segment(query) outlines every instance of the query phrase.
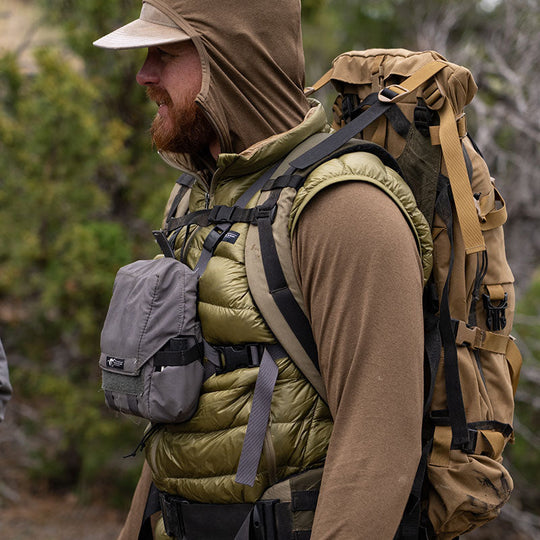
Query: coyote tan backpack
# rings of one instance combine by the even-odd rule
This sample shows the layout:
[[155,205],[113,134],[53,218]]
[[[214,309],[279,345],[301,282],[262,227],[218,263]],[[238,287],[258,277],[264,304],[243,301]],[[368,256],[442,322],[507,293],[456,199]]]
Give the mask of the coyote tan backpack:
[[[502,464],[502,453],[506,443],[513,440],[513,421],[514,399],[521,363],[521,356],[510,334],[514,310],[513,276],[506,259],[502,226],[507,216],[504,202],[481,154],[467,132],[464,108],[474,98],[477,88],[470,72],[465,68],[448,62],[436,52],[413,52],[401,49],[345,52],[335,59],[331,70],[313,87],[307,90],[308,95],[331,81],[338,93],[333,107],[335,128],[344,140],[354,136],[381,145],[396,159],[407,182],[414,192],[418,205],[431,225],[434,244],[434,269],[425,290],[426,407],[424,424],[425,452],[408,510],[421,509],[423,522],[441,539],[450,539],[471,530],[496,517],[512,491],[512,479]],[[412,512],[405,517],[400,530],[401,538],[417,537],[418,513]],[[423,479],[422,467],[426,464],[427,478]]]

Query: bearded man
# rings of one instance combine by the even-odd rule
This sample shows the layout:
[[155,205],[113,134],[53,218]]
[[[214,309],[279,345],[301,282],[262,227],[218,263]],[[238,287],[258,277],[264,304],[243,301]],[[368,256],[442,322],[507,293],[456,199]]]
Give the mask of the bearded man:
[[[146,440],[146,465],[121,538],[137,538],[151,479],[159,492],[163,515],[154,530],[155,538],[213,539],[254,538],[351,540],[356,538],[390,540],[395,536],[408,499],[421,453],[423,335],[422,298],[423,276],[417,229],[398,197],[390,197],[379,181],[390,175],[398,183],[403,181],[371,153],[355,152],[329,160],[315,168],[290,198],[287,215],[276,205],[274,227],[282,226],[290,263],[284,270],[314,338],[323,385],[317,390],[293,361],[295,334],[269,325],[264,296],[256,282],[264,272],[249,271],[248,223],[232,223],[233,236],[217,245],[199,281],[198,313],[205,341],[230,352],[280,342],[286,352],[275,360],[278,367],[263,449],[251,482],[239,482],[237,475],[260,363],[212,374],[203,384],[198,411],[184,423],[159,425]],[[148,48],[147,58],[136,77],[158,108],[152,127],[153,143],[167,163],[185,173],[171,196],[165,215],[179,217],[235,204],[251,186],[296,150],[298,155],[310,139],[330,132],[322,105],[304,97],[304,69],[299,0],[251,1],[150,0],[143,2],[140,18],[94,42],[96,46],[115,49]],[[214,226],[210,223],[177,234],[174,246],[176,256],[193,269]],[[177,202],[185,192],[184,207]]]

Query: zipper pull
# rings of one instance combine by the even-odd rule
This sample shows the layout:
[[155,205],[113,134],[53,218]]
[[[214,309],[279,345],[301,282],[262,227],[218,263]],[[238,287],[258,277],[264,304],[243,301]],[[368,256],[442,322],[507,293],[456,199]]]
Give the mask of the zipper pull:
[[210,200],[210,194],[211,193],[207,192],[205,194],[205,209],[207,209],[209,208]]

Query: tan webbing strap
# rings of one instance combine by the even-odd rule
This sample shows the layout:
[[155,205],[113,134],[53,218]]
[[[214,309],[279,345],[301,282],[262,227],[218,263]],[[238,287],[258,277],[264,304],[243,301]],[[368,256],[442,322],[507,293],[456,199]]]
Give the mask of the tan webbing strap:
[[509,366],[514,394],[515,395],[519,379],[522,362],[522,356],[512,336],[508,336],[487,331],[477,327],[470,327],[463,321],[459,321],[456,336],[456,343],[458,346],[467,345],[474,349],[480,349],[504,355],[507,361]]
[[487,331],[482,331],[483,335],[483,340],[481,345],[479,348],[493,352],[506,355],[506,353],[508,346],[508,342],[512,339],[508,336]]
[[386,87],[399,95],[393,98],[389,98],[382,94],[383,90],[379,94],[379,100],[386,103],[391,102],[396,102],[412,92],[444,68],[448,64],[438,61],[433,61],[423,66],[416,71],[404,81],[398,85],[396,84]]
[[493,210],[487,214],[485,216],[482,220],[481,225],[480,224],[482,230],[490,230],[505,224],[507,220],[507,213],[505,201],[496,188],[494,190],[494,195],[495,201],[499,202],[501,206],[497,210]]
[[492,301],[497,301],[499,302],[504,300],[506,294],[505,290],[503,286],[498,284],[496,285],[486,285],[486,288],[488,292],[489,296]]
[[[430,134],[431,142],[433,146],[437,146],[441,144],[440,139],[440,126],[429,126],[429,130]],[[456,120],[457,128],[460,139],[464,138],[467,134],[467,124],[465,115],[463,115],[458,119]]]
[[501,456],[505,446],[506,441],[504,436],[500,433],[495,431],[480,430],[475,451],[476,454],[486,454],[495,459],[497,459]]
[[308,97],[319,90],[331,81],[333,73],[333,67],[328,71],[315,83],[311,86],[304,89],[304,93],[306,97]]
[[445,100],[444,104],[439,112],[441,125],[440,131],[441,145],[443,156],[446,166],[455,203],[457,215],[467,254],[472,254],[485,250],[485,245],[474,201],[472,190],[469,181],[461,144],[456,124],[455,115],[449,100]]
[[450,450],[452,438],[452,433],[451,426],[435,426],[434,435],[433,447],[430,458],[430,464],[435,466],[448,467],[450,460]]

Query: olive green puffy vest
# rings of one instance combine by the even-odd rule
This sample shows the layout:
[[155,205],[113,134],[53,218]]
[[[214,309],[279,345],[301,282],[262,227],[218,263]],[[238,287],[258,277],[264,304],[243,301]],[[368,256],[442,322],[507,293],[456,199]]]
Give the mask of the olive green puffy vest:
[[[236,483],[235,478],[249,415],[258,368],[244,368],[211,377],[204,383],[197,412],[192,419],[184,423],[164,426],[150,437],[146,445],[146,456],[158,489],[198,502],[217,503],[253,502],[260,498],[269,486],[298,473],[323,466],[332,429],[332,420],[327,406],[323,400],[324,389],[315,389],[288,357],[277,360],[279,372],[272,400],[270,423],[254,487]],[[232,225],[234,243],[224,241],[219,244],[199,282],[199,314],[204,338],[212,345],[259,343],[273,343],[275,333],[283,343],[287,329],[269,328],[258,306],[271,318],[271,308],[266,300],[256,253],[256,227],[242,222]],[[415,233],[429,274],[429,227],[416,208],[412,193],[395,172],[384,166],[373,154],[351,153],[325,163],[312,172],[298,193],[283,189],[274,225],[283,256],[291,257],[290,238],[302,210],[317,192],[337,182],[356,180],[369,182],[381,188],[395,201]],[[247,157],[224,156],[230,166],[215,174],[209,193],[201,181],[195,184],[189,197],[189,211],[220,205],[231,205],[273,162],[285,155],[303,139],[322,128],[324,115],[322,109],[316,111],[306,122]],[[205,238],[212,227],[201,227],[186,236],[181,234],[176,241],[177,257],[182,252],[189,267],[196,266]],[[288,280],[297,299],[302,302],[291,265],[285,265]],[[249,206],[255,206],[264,196],[253,198]],[[301,145],[294,153],[303,151]]]

